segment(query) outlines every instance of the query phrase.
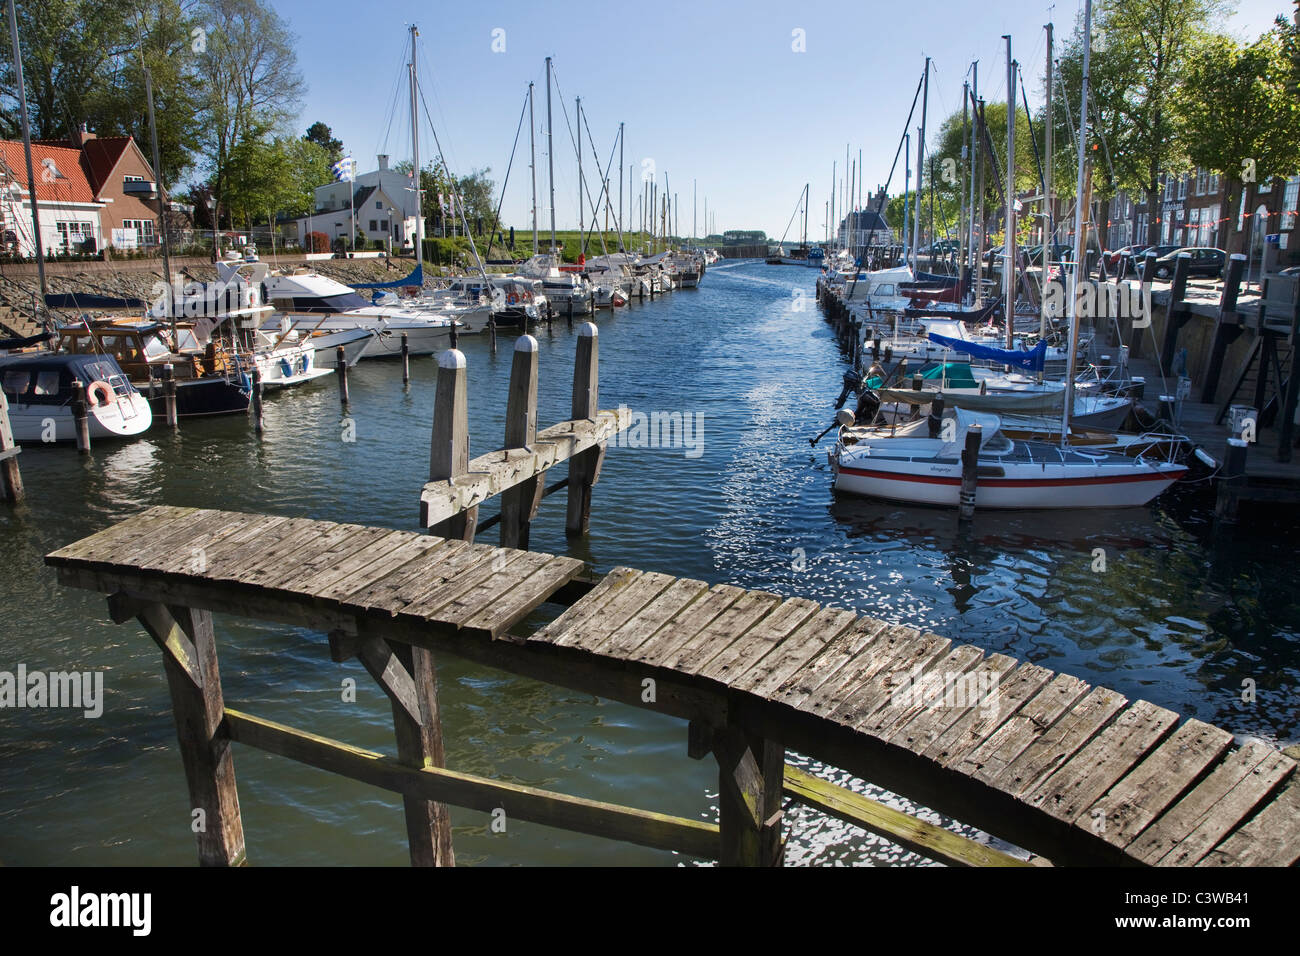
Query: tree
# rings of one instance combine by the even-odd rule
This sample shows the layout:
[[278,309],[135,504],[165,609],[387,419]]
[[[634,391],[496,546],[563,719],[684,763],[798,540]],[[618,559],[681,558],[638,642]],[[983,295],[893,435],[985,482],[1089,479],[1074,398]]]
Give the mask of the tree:
[[[1104,140],[1106,147],[1096,193],[1105,196],[1120,188],[1145,195],[1148,214],[1148,243],[1159,242],[1159,207],[1161,176],[1188,167],[1182,125],[1172,103],[1191,63],[1193,49],[1222,18],[1228,6],[1226,0],[1102,0],[1095,18],[1090,78],[1093,136]],[[1081,21],[1060,58],[1062,97],[1073,95],[1071,105],[1077,129],[1084,40]],[[1062,152],[1054,163],[1064,176],[1077,168],[1067,132],[1071,121],[1057,103],[1052,114],[1062,135],[1056,138]]]
[[333,137],[331,128],[322,122],[316,121],[306,131],[303,140],[320,146],[325,152],[331,165],[343,157],[343,142]]
[[1292,75],[1285,27],[1279,24],[1246,47],[1225,36],[1212,37],[1198,47],[1175,104],[1183,122],[1196,134],[1188,138],[1188,155],[1193,162],[1221,174],[1227,183],[1225,213],[1231,221],[1230,236],[1224,247],[1245,252],[1249,239],[1239,231],[1236,213],[1240,200],[1248,215],[1254,207],[1260,184],[1293,173],[1300,165],[1300,108],[1288,88]]
[[210,180],[218,223],[227,210],[226,193],[231,181],[232,162],[237,155],[249,176],[255,153],[248,141],[268,135],[272,130],[283,129],[294,115],[303,86],[293,49],[294,37],[278,15],[259,0],[203,0],[202,17],[208,25],[204,48],[198,55],[198,68],[206,93],[203,147],[209,159]]

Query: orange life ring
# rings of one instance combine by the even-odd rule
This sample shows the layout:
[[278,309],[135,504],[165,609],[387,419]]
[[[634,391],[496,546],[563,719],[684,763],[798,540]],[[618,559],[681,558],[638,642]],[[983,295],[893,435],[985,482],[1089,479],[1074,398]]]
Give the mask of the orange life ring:
[[507,303],[511,305],[516,305],[519,301],[519,296],[515,293],[509,293],[507,296]]
[[[114,399],[114,393],[110,385],[106,381],[98,380],[89,384],[86,389],[86,394],[87,404],[91,407],[96,407],[102,404],[107,404]],[[103,394],[102,400],[96,400],[96,396],[102,392]]]

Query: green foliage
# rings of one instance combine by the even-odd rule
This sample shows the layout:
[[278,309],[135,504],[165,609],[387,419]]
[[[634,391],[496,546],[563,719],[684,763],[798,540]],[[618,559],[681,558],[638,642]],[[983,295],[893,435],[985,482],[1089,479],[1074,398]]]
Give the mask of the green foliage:
[[303,140],[321,147],[327,157],[327,165],[331,165],[343,157],[343,142],[333,137],[331,128],[323,122],[316,121],[306,131]]

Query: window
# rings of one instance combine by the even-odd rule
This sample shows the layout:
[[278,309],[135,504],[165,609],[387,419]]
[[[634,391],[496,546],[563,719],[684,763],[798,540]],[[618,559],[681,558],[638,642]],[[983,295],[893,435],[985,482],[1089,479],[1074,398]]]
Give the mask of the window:
[[1188,242],[1193,245],[1202,245],[1200,233],[1200,219],[1201,211],[1198,207],[1189,211],[1188,220]]
[[382,201],[377,200],[374,207],[378,210],[382,210],[384,207]]
[[1220,177],[1218,173],[1214,173],[1212,172],[1209,177],[1209,181],[1208,194],[1213,195],[1217,195],[1220,188]]
[[1177,185],[1177,197],[1180,201],[1186,199],[1187,195],[1189,179],[1189,175],[1183,175],[1178,178]]
[[369,220],[369,231],[373,232],[377,231],[378,227],[376,220]]
[[1202,212],[1202,241],[1205,246],[1217,246],[1217,236],[1219,228],[1219,220],[1221,216],[1221,207],[1219,203],[1205,208]]
[[1280,227],[1281,230],[1292,230],[1296,229],[1298,209],[1300,205],[1300,176],[1288,178],[1284,190]]
[[11,395],[20,395],[26,392],[30,383],[30,373],[23,371],[8,371],[3,374],[3,391]]
[[145,182],[144,177],[137,175],[124,175],[124,182]]
[[1172,201],[1174,194],[1174,183],[1172,178],[1167,173],[1164,178],[1164,186],[1163,197],[1164,201]]
[[154,242],[154,220],[123,220],[122,228],[136,230],[137,240],[140,245],[152,245]]
[[36,383],[34,390],[35,395],[49,396],[58,394],[60,376],[57,370],[37,371]]
[[1196,195],[1201,196],[1205,195],[1207,191],[1209,179],[1208,170],[1202,167],[1197,167],[1196,191]]
[[90,222],[72,221],[56,222],[56,226],[59,236],[59,243],[66,251],[93,236],[93,227]]

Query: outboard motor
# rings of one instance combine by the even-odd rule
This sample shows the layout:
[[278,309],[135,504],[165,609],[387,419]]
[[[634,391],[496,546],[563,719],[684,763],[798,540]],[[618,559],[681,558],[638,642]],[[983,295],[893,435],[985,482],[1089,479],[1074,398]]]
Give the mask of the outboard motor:
[[844,405],[848,396],[852,392],[859,392],[863,386],[863,381],[862,376],[855,371],[849,370],[843,374],[843,387],[834,407],[838,409]]

